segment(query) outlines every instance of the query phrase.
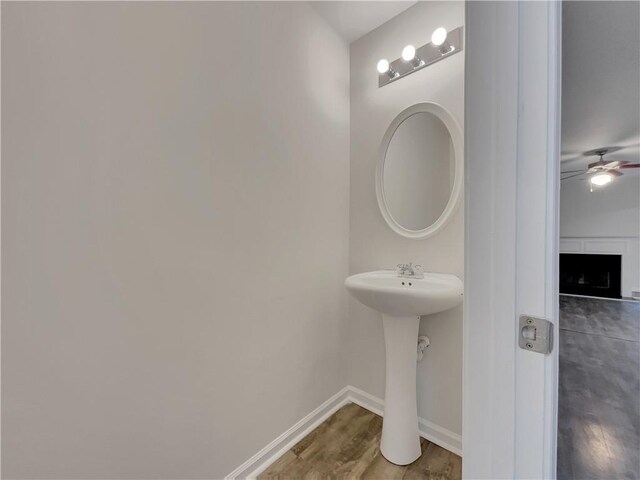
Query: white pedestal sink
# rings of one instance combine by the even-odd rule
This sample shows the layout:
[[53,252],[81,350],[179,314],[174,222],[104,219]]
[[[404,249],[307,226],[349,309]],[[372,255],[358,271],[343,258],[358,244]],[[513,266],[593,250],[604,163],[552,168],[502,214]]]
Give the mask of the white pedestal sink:
[[416,372],[417,344],[420,316],[437,313],[452,308],[462,302],[463,285],[460,279],[453,275],[443,274],[425,273],[423,279],[398,277],[395,271],[376,271],[354,275],[347,278],[345,284],[350,294],[365,305],[382,313],[385,339],[386,363],[385,408],[380,450],[384,457],[394,464],[406,465],[416,460],[421,454],[418,425],[416,389]]

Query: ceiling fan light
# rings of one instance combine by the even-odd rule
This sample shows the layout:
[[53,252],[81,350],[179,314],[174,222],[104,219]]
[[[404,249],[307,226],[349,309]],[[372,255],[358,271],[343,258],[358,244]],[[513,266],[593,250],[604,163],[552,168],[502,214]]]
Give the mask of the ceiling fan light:
[[609,173],[599,173],[594,175],[593,175],[590,180],[592,184],[596,185],[597,186],[603,186],[609,183],[613,180],[613,176]]

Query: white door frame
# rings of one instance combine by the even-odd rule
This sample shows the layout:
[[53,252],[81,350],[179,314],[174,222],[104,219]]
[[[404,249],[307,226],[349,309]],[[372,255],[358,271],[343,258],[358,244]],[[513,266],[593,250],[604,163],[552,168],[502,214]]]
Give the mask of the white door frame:
[[465,255],[463,447],[463,477],[471,479],[526,478],[555,478],[558,345],[547,356],[518,349],[517,323],[520,313],[543,317],[552,321],[557,340],[558,298],[558,240],[561,24],[561,2],[472,2],[467,2],[465,108]]

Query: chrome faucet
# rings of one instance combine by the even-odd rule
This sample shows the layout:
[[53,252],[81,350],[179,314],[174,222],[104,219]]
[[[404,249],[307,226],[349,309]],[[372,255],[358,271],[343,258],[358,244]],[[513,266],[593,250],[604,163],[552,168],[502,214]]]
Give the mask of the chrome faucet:
[[409,264],[398,264],[396,270],[398,277],[415,278],[419,279],[424,278],[424,276],[421,265],[414,265],[410,262]]

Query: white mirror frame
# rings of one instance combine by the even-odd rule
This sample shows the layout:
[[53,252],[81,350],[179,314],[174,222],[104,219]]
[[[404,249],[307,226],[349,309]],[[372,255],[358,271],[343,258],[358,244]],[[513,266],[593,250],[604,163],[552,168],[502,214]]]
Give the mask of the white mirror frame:
[[[438,104],[430,102],[424,102],[408,107],[395,117],[388,128],[383,138],[380,148],[376,171],[376,194],[379,207],[383,217],[391,229],[403,237],[415,239],[423,239],[434,235],[446,226],[451,219],[460,202],[463,178],[463,139],[461,129],[453,117],[445,108]],[[444,123],[450,134],[454,150],[455,164],[455,175],[453,185],[449,199],[441,215],[435,222],[424,229],[418,230],[410,230],[405,228],[394,219],[388,208],[384,194],[383,175],[386,154],[393,135],[402,122],[411,116],[418,113],[430,113],[436,116]]]

